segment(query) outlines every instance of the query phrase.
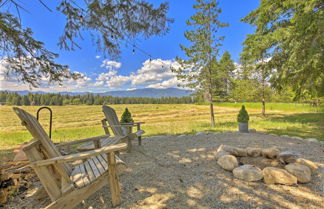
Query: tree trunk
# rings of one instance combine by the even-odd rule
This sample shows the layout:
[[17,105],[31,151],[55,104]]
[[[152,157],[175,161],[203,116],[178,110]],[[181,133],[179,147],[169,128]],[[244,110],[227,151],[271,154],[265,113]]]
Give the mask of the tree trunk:
[[[212,91],[212,73],[211,64],[212,58],[211,49],[209,52],[208,69],[209,74],[207,79],[209,80],[208,89],[208,94],[210,106],[211,122],[211,127],[215,127],[215,120],[214,113]],[[212,33],[210,26],[210,20],[208,23],[208,32],[209,30],[208,37],[209,45],[211,48],[211,31]],[[208,4],[208,17],[211,18],[210,4],[209,6]]]
[[265,76],[263,70],[262,73],[262,116],[265,116]]
[[204,94],[204,100],[205,102],[210,104],[210,108],[211,122],[211,126],[214,127],[215,127],[215,121],[214,110],[212,100],[212,95],[210,91],[212,90],[209,89],[205,91]]
[[211,126],[214,127],[215,127],[215,122],[214,111],[213,104],[211,101],[210,105],[210,109],[211,119]]
[[265,101],[263,97],[262,102],[262,115],[265,116]]

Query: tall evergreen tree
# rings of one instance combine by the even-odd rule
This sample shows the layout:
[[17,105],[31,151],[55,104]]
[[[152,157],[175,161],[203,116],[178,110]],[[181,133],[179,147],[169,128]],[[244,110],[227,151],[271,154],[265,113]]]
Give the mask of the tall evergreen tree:
[[219,28],[227,26],[227,24],[221,23],[218,18],[221,11],[216,0],[195,0],[198,2],[192,7],[197,10],[196,14],[190,17],[186,24],[194,29],[185,32],[185,38],[193,44],[187,47],[183,45],[180,45],[181,49],[185,52],[187,59],[183,59],[178,57],[176,59],[180,65],[180,67],[171,69],[178,74],[177,75],[178,79],[182,80],[184,86],[204,92],[206,99],[210,105],[211,124],[214,128],[215,122],[213,104],[212,76],[213,74],[213,59],[217,58],[219,54],[219,47],[221,46],[221,42],[224,38],[224,36],[218,36],[217,33]]
[[272,80],[274,84],[279,90],[291,86],[296,94],[296,98],[303,96],[303,94],[308,94],[314,97],[324,96],[324,22],[324,18],[323,0],[309,0],[305,1],[287,0],[261,0],[260,7],[253,11],[242,20],[256,27],[255,32],[247,37],[242,55],[242,60],[246,63],[263,65],[258,68],[263,71],[269,69],[276,69],[276,73],[273,75]]
[[231,56],[228,51],[225,51],[220,60],[217,64],[213,69],[212,79],[213,85],[213,90],[214,94],[219,101],[227,101],[229,98],[230,93],[230,89],[232,85],[233,79],[233,75],[235,68],[234,62],[231,58]]

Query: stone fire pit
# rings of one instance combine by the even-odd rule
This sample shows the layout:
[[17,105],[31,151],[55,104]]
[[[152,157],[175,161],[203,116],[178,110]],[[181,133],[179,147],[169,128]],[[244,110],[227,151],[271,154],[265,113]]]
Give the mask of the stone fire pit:
[[305,159],[299,154],[288,151],[281,152],[275,148],[269,148],[265,149],[249,147],[245,149],[226,145],[221,145],[218,149],[216,155],[216,159],[219,166],[228,171],[231,171],[236,178],[246,181],[258,181],[263,179],[266,184],[273,184],[275,183],[287,185],[294,185],[298,183],[307,183],[311,181],[312,174],[318,167],[315,163],[309,160]]

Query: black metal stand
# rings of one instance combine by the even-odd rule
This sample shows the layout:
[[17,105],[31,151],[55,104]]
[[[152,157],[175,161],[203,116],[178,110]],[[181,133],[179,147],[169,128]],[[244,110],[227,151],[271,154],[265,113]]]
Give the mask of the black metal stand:
[[48,107],[42,107],[38,109],[37,112],[37,120],[39,120],[39,113],[42,109],[46,109],[49,110],[50,114],[50,119],[49,134],[49,138],[51,138],[52,126],[52,110]]

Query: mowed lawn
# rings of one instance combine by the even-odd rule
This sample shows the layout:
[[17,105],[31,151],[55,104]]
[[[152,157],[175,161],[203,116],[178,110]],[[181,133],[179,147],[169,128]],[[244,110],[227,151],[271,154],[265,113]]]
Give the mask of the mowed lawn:
[[[129,108],[135,121],[145,121],[143,128],[146,136],[165,134],[176,134],[193,133],[204,130],[216,131],[233,130],[237,130],[237,126],[236,117],[241,105],[240,103],[221,103],[215,105],[215,115],[217,124],[215,128],[210,127],[209,105],[181,104],[164,104],[111,105],[117,112],[119,118],[126,106]],[[300,136],[304,138],[314,137],[320,140],[324,140],[324,106],[316,107],[312,107],[306,104],[296,104],[270,103],[266,105],[266,117],[261,117],[261,104],[257,103],[245,103],[250,116],[250,128],[254,128],[258,131],[282,135],[286,134],[289,135]],[[104,134],[101,124],[103,117],[101,106],[85,106],[52,106],[53,114],[53,126],[52,139],[56,142],[62,142]],[[14,146],[30,140],[31,136],[20,123],[11,106],[0,106],[0,147],[2,150],[11,148]],[[49,117],[47,110],[43,110],[40,117],[42,126],[48,131]],[[20,106],[34,116],[39,106]]]

